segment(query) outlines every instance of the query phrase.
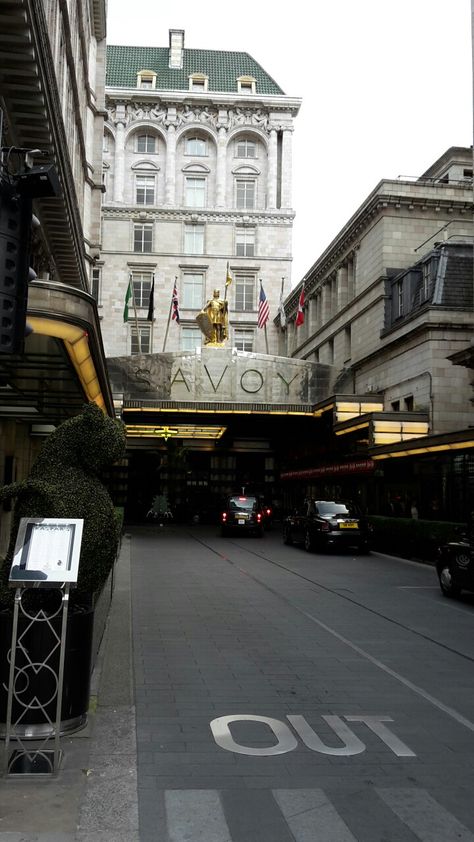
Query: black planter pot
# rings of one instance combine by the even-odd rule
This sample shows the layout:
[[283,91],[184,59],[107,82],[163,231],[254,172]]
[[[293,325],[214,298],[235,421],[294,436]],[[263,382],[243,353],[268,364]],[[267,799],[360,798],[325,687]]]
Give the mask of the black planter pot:
[[[18,625],[18,637],[27,654],[17,650],[16,664],[17,670],[13,696],[12,723],[16,723],[14,733],[24,739],[37,739],[54,735],[56,718],[56,691],[60,649],[58,642],[61,636],[61,616],[50,620],[53,630],[46,621],[32,621],[20,615]],[[65,652],[61,718],[61,734],[77,731],[86,724],[89,704],[90,682],[92,667],[92,648],[94,625],[94,607],[71,606],[68,615]],[[6,728],[10,664],[9,657],[11,646],[13,617],[12,612],[0,612],[0,733],[4,736]],[[48,657],[55,644],[55,651]]]

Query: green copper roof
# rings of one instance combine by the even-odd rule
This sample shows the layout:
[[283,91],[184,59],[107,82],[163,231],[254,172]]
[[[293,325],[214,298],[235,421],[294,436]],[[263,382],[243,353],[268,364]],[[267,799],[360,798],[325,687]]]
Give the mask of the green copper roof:
[[253,76],[256,80],[256,94],[283,95],[283,91],[253,58],[248,53],[211,50],[184,49],[183,66],[180,70],[168,68],[169,48],[136,47],[108,45],[107,50],[107,62],[106,85],[111,87],[136,88],[137,72],[144,70],[149,70],[157,73],[156,90],[189,90],[189,76],[195,73],[202,73],[208,76],[208,89],[214,92],[237,93],[237,79],[241,76]]

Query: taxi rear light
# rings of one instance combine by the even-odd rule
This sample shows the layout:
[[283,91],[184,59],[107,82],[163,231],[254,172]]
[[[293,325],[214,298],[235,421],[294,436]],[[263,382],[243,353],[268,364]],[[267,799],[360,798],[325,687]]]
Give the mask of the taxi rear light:
[[227,513],[225,512],[223,512],[221,516],[221,518],[222,522],[226,522],[227,518]]
[[258,513],[257,514],[257,522],[259,522],[260,523],[262,518],[262,514],[260,512]]

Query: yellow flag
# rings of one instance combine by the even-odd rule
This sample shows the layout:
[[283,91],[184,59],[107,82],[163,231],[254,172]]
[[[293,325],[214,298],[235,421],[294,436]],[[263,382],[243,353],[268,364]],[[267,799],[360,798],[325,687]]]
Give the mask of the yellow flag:
[[232,282],[232,277],[230,273],[229,262],[227,262],[227,271],[225,284],[227,288]]

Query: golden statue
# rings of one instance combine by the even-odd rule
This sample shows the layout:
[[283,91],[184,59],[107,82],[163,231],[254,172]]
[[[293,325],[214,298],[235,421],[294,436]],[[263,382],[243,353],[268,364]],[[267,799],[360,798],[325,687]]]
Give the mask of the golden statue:
[[218,347],[222,347],[228,337],[228,302],[226,298],[220,298],[220,289],[214,289],[213,298],[208,301],[196,318],[200,328],[205,336],[205,345]]

